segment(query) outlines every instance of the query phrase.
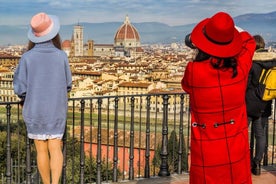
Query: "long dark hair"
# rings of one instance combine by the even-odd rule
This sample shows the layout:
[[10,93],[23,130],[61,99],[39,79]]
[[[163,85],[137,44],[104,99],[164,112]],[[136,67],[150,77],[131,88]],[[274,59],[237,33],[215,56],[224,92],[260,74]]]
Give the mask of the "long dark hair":
[[[62,46],[61,48],[61,39],[59,34],[58,34],[50,41],[52,41],[55,47],[61,50]],[[26,50],[31,50],[35,45],[35,43],[31,41],[29,41],[28,45],[28,49]]]
[[212,56],[198,49],[198,52],[195,58],[195,61],[200,61],[198,62],[205,60],[210,59],[211,62],[210,62],[213,67],[213,68],[218,69],[225,69],[232,68],[233,74],[232,73],[232,78],[236,77],[238,75],[237,68],[237,61],[235,57],[227,58],[220,58]]

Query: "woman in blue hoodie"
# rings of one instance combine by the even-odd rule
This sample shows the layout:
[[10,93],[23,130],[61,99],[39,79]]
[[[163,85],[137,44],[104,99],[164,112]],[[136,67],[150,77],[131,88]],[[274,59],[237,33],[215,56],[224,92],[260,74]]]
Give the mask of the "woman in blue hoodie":
[[72,82],[71,73],[67,56],[65,52],[61,50],[61,42],[59,34],[60,25],[58,17],[41,12],[33,16],[30,22],[30,28],[28,34],[29,42],[28,51],[22,55],[18,65],[14,74],[14,91],[24,103],[23,108],[23,116],[27,129],[28,138],[34,139],[37,155],[37,164],[44,184],[58,184],[61,174],[63,161],[62,146],[62,138],[65,130],[67,111],[67,93],[71,90]]

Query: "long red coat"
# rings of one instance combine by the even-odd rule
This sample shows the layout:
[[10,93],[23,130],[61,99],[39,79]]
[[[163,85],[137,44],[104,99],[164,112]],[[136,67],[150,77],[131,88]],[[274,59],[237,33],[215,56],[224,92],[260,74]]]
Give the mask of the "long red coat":
[[235,78],[232,78],[232,69],[226,70],[217,70],[212,67],[209,60],[197,62],[189,62],[186,68],[184,76],[182,80],[182,87],[186,92],[190,94],[191,116],[191,157],[190,180],[190,184],[251,184],[250,158],[250,154],[248,134],[248,127],[245,100],[245,94],[247,83],[247,79],[250,68],[252,64],[252,58],[255,48],[255,42],[251,35],[246,32],[242,32],[243,44],[243,50],[238,57],[238,64],[237,68],[238,74]]

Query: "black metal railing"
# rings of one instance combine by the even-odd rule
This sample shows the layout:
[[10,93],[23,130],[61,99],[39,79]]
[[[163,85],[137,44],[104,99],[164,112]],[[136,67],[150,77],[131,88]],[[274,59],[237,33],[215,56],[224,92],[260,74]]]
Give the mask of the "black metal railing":
[[[190,122],[188,95],[183,93],[170,93],[168,94],[128,95],[120,96],[105,96],[85,98],[71,98],[68,102],[68,112],[66,132],[63,138],[63,146],[64,162],[61,183],[74,183],[78,184],[87,183],[118,182],[128,180],[133,180],[139,178],[149,178],[153,176],[159,176],[163,177],[168,176],[173,173],[180,174],[184,172],[188,173],[190,126]],[[0,116],[1,120],[0,125],[0,139],[2,147],[1,159],[0,164],[2,176],[2,183],[26,183],[30,184],[35,183],[41,183],[36,164],[36,155],[33,141],[27,138],[26,131],[21,113],[22,109],[18,102],[11,102],[9,103],[0,103]],[[264,165],[274,164],[275,154],[275,147],[274,143],[275,135],[275,112],[268,126],[268,145]]]

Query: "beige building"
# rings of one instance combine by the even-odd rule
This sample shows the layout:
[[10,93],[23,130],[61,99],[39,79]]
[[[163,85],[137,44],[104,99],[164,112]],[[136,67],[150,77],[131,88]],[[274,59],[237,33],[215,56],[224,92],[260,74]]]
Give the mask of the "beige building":
[[14,73],[4,69],[0,69],[0,102],[14,102],[19,101],[19,98],[14,94],[13,85],[13,75]]
[[14,102],[19,100],[19,98],[14,94],[13,87],[13,76],[14,72],[13,71],[19,62],[20,58],[21,57],[8,55],[6,54],[4,54],[0,56],[0,97],[0,101],[3,102]]
[[94,56],[94,41],[92,40],[88,40],[86,46],[84,50],[84,55],[87,56]]
[[114,56],[114,48],[113,44],[94,44],[93,48],[93,52],[94,56]]
[[123,82],[118,85],[118,95],[126,95],[147,94],[152,88],[153,90],[153,83],[145,82]]
[[0,53],[0,65],[3,66],[16,66],[19,62],[20,57],[16,56],[6,55],[1,55]]

